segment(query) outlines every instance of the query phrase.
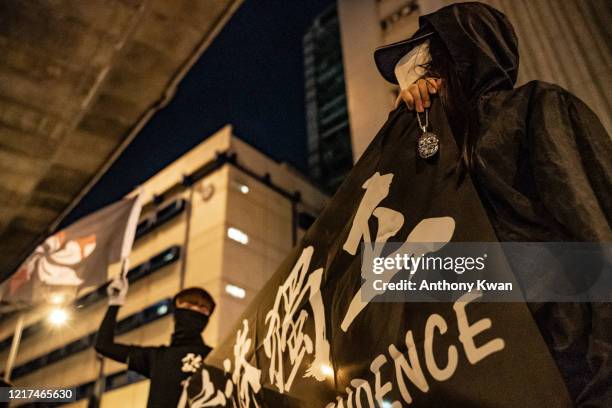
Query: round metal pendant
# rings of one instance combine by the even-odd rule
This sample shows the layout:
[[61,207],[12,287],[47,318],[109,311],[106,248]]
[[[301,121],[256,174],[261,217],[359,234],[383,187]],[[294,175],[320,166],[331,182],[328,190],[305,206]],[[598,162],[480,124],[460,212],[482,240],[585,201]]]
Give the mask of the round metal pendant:
[[426,159],[433,157],[439,150],[439,140],[437,136],[433,133],[429,132],[424,132],[419,138],[417,144],[417,149],[418,153],[421,158]]

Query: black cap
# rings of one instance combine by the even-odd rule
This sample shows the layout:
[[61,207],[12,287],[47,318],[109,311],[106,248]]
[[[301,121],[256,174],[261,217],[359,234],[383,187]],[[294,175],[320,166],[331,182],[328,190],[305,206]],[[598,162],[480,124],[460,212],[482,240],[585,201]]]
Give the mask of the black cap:
[[418,29],[413,36],[406,40],[383,46],[376,49],[374,53],[374,57],[377,68],[383,77],[388,81],[394,84],[398,84],[398,82],[394,72],[396,66],[400,59],[416,46],[435,34],[434,30],[426,26],[425,26]]

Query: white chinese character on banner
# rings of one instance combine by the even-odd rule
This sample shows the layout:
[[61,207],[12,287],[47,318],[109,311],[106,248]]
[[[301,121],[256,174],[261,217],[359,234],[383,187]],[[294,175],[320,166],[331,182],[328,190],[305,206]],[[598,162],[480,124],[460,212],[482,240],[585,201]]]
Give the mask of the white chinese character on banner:
[[[304,377],[313,377],[319,381],[323,381],[325,377],[324,371],[330,367],[330,347],[326,337],[324,306],[320,291],[323,269],[317,269],[308,275],[311,259],[314,251],[313,246],[302,249],[302,253],[286,280],[278,289],[273,308],[267,314],[265,319],[268,329],[263,342],[266,355],[270,360],[269,376],[271,383],[278,387],[280,394],[289,391],[305,354],[314,354],[313,362],[305,372]],[[304,326],[309,317],[309,313],[303,307],[307,300],[313,312],[315,336],[314,341],[310,336],[304,333]],[[285,353],[289,356],[290,367],[285,367]]]
[[[366,190],[363,196],[354,218],[352,226],[345,243],[342,248],[354,256],[362,240],[368,244],[385,242],[399,231],[403,225],[404,221],[404,217],[400,212],[384,207],[378,207],[382,201],[389,193],[391,183],[394,176],[390,173],[381,176],[379,172],[377,172],[365,182],[362,187]],[[374,242],[371,238],[370,228],[368,223],[372,216],[377,217],[378,225],[376,236]]]
[[[394,175],[390,173],[383,175],[377,172],[365,182],[362,187],[366,190],[354,217],[352,227],[342,248],[352,255],[356,254],[360,244],[364,242],[364,259],[370,259],[380,256],[383,244],[398,233],[404,224],[404,216],[399,212],[379,205],[388,195]],[[427,218],[418,223],[408,236],[401,248],[395,252],[422,254],[434,251],[439,249],[452,238],[455,226],[454,219],[450,217]],[[375,295],[370,293],[364,294],[360,288],[352,300],[341,324],[341,328],[345,333],[353,321]],[[368,272],[368,268],[363,264],[362,277],[365,281],[361,288],[371,285],[374,276]],[[377,228],[374,242],[370,231],[369,221],[373,215],[377,220]],[[379,275],[375,278],[389,282],[399,269],[384,276]],[[389,253],[388,258],[394,255]]]
[[[183,382],[183,392],[177,408],[184,408],[225,407],[230,400],[231,406],[243,408],[259,407],[255,396],[261,389],[261,370],[252,365],[248,362],[247,357],[252,341],[248,336],[249,329],[248,320],[244,319],[242,329],[237,331],[235,344],[233,348],[234,354],[234,367],[231,377],[227,378],[224,392],[217,390],[211,380],[208,370],[202,368],[200,376],[202,384],[200,392],[190,399],[188,395],[188,390],[191,378]],[[190,367],[199,360],[190,352],[182,361]],[[229,358],[223,361],[225,375],[230,376],[232,363]],[[238,399],[233,395],[235,387]]]
[[[254,395],[261,390],[261,370],[247,362],[247,355],[253,341],[247,337],[249,331],[248,322],[245,318],[243,321],[243,329],[237,331],[236,342],[234,345],[234,370],[232,376],[232,381],[237,387],[239,407],[243,408],[252,407],[259,407]],[[231,392],[231,388],[226,386],[226,395]],[[229,369],[228,360],[224,362],[227,370]]]

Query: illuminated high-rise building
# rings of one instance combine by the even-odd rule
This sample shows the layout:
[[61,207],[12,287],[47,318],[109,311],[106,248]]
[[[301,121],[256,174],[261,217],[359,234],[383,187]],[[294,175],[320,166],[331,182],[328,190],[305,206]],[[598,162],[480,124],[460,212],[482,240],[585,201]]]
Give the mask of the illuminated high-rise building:
[[335,3],[317,17],[303,39],[308,142],[308,165],[310,176],[329,193],[334,192],[352,167],[352,152],[344,77],[344,73],[338,16]]

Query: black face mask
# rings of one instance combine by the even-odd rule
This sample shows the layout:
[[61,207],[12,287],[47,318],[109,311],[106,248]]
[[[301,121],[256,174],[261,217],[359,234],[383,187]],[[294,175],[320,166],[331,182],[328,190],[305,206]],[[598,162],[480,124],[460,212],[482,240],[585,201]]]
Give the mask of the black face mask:
[[172,338],[172,345],[196,345],[203,344],[201,336],[201,333],[207,325],[210,317],[203,314],[192,310],[186,309],[178,308],[174,310],[175,329]]

